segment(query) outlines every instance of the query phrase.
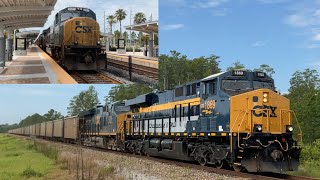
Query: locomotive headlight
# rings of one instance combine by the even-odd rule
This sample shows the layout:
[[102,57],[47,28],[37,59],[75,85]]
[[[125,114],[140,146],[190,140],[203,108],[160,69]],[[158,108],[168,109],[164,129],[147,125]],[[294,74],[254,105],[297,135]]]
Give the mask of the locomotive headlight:
[[294,129],[292,125],[287,125],[286,128],[287,132],[293,132]]
[[97,41],[97,45],[101,45],[101,41]]
[[78,45],[78,41],[76,41],[75,40],[74,45]]
[[254,127],[254,132],[262,132],[262,125],[260,124],[255,124]]
[[263,102],[266,103],[268,102],[268,93],[263,93]]

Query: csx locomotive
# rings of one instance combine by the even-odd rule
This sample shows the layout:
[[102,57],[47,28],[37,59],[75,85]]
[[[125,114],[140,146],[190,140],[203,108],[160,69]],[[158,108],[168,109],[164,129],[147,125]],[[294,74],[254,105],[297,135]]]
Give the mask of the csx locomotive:
[[297,121],[294,114],[290,109],[289,100],[278,94],[275,90],[273,79],[264,73],[236,70],[233,71],[215,74],[206,78],[179,86],[172,90],[161,92],[154,92],[136,97],[132,99],[98,107],[79,114],[78,118],[79,124],[79,139],[84,145],[123,151],[145,155],[162,157],[190,161],[196,161],[202,165],[212,165],[218,168],[232,168],[238,171],[259,172],[277,172],[297,170],[299,164],[301,133],[298,121],[295,126],[299,133],[298,140],[293,139],[294,131],[293,120]]
[[96,70],[105,68],[106,60],[106,54],[102,54],[102,47],[100,43],[100,28],[98,23],[96,20],[96,14],[92,10],[85,8],[73,7],[69,7],[58,12],[55,17],[54,24],[50,27],[42,32],[42,33],[36,41],[40,48],[52,55],[56,60],[69,70]]

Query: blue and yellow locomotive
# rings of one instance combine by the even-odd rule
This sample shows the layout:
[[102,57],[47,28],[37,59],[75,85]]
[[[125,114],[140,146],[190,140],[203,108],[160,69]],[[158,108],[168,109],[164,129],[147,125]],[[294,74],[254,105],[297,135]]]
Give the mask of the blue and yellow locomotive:
[[129,100],[98,108],[85,116],[86,126],[82,131],[84,141],[88,144],[105,148],[116,149],[133,153],[192,161],[196,161],[203,165],[213,165],[218,168],[231,167],[238,171],[245,170],[249,172],[277,172],[297,170],[299,164],[300,148],[298,142],[293,136],[294,128],[296,128],[301,141],[301,131],[297,122],[293,127],[293,121],[296,121],[294,112],[290,110],[289,100],[276,92],[273,79],[264,73],[235,70],[229,72],[219,73],[200,80],[176,87],[175,89],[163,92],[155,92],[139,96]]

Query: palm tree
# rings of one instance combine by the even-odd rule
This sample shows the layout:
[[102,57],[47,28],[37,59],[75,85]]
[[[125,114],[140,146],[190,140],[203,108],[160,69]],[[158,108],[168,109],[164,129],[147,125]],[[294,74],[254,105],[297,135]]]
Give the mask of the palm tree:
[[120,33],[122,36],[122,20],[124,20],[125,19],[127,15],[124,9],[118,9],[115,14],[115,16],[118,22],[119,20],[120,24]]
[[133,31],[131,34],[131,39],[134,43],[135,45],[136,39],[136,33]]
[[115,34],[116,42],[119,38],[120,40],[121,35],[120,31],[116,30],[114,33]]
[[126,30],[123,34],[123,36],[125,40],[126,44],[128,41],[128,39],[129,35],[127,31]]
[[139,46],[142,47],[144,43],[143,42],[144,38],[144,34],[141,32],[139,32],[138,36],[139,42]]
[[144,13],[140,12],[139,12],[135,14],[134,19],[134,23],[137,24],[145,23],[147,19],[146,18]]
[[109,15],[107,18],[108,23],[109,23],[111,35],[113,32],[113,26],[117,21],[116,17],[113,15]]

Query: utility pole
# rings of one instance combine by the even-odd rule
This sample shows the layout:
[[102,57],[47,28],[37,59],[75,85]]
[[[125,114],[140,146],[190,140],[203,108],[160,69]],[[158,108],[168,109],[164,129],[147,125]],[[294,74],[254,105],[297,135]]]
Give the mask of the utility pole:
[[[132,7],[130,7],[130,26],[132,26]],[[132,46],[132,32],[130,27],[130,46]]]
[[106,12],[104,10],[104,33],[106,33]]

